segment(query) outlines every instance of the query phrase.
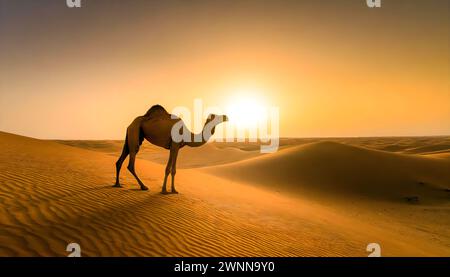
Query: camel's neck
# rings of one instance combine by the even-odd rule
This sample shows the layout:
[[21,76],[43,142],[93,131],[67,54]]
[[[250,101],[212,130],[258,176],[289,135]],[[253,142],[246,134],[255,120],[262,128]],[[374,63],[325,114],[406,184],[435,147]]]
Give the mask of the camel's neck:
[[205,130],[205,126],[207,126],[208,122],[204,125],[202,132],[201,132],[197,134],[191,133],[191,138],[190,142],[186,142],[186,146],[187,145],[191,147],[198,147],[204,145],[210,138],[214,133],[215,131],[215,126],[212,127],[211,132],[204,132]]

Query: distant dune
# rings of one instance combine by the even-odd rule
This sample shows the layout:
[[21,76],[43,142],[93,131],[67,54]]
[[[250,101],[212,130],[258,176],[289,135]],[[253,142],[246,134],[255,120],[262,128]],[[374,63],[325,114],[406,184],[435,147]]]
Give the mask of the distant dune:
[[[164,165],[141,159],[137,161],[137,172],[151,191],[140,191],[134,178],[124,169],[122,180],[125,188],[113,188],[116,156],[113,148],[121,143],[116,141],[96,141],[97,149],[90,142],[74,141],[72,146],[0,132],[0,256],[65,256],[67,243],[80,243],[82,256],[367,256],[366,245],[372,242],[380,243],[382,256],[448,256],[450,252],[450,211],[449,198],[445,190],[449,188],[448,161],[444,158],[390,153],[346,145],[342,142],[305,142],[291,141],[278,154],[260,155],[253,146],[245,149],[245,145],[208,145],[191,154],[188,149],[180,151],[188,169],[178,170],[177,177],[179,195],[160,195]],[[161,159],[167,151],[155,149],[146,154],[157,153],[156,159]],[[418,200],[404,198],[418,196]]]
[[313,192],[336,197],[347,197],[350,193],[380,200],[402,201],[411,196],[428,203],[449,202],[450,193],[446,190],[450,188],[450,160],[433,159],[428,157],[407,155],[386,152],[332,142],[323,141],[323,142],[310,143],[280,151],[275,154],[225,165],[208,168],[204,171],[238,181],[243,181],[260,185],[264,184],[275,190],[284,190],[302,192]]

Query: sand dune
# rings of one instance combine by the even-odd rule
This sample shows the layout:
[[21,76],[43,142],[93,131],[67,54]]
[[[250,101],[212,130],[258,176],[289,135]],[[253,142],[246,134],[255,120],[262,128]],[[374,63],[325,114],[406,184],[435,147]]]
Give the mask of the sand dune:
[[302,193],[313,192],[328,195],[348,197],[349,194],[357,194],[361,196],[383,200],[402,200],[412,197],[418,197],[419,200],[427,203],[446,202],[450,201],[450,192],[445,190],[450,189],[450,161],[419,156],[405,155],[374,150],[332,142],[324,142],[310,143],[280,151],[275,154],[226,165],[207,168],[205,171],[237,181],[243,181],[260,185],[265,183],[270,189],[294,191]]
[[[70,242],[80,243],[83,256],[347,256],[364,256],[368,254],[365,249],[369,242],[381,243],[383,255],[434,255],[447,256],[450,251],[450,217],[448,205],[414,205],[385,202],[358,202],[350,193],[346,201],[318,201],[284,192],[274,193],[272,189],[267,189],[267,182],[253,173],[265,186],[261,187],[235,180],[206,174],[196,169],[179,170],[177,176],[179,195],[159,195],[164,166],[145,160],[137,160],[137,170],[143,181],[150,187],[150,191],[140,191],[134,179],[125,171],[123,176],[124,189],[113,188],[115,157],[107,153],[102,153],[50,142],[0,132],[0,204],[0,256],[66,256],[65,247]],[[386,154],[333,144],[323,143],[285,150],[272,156],[257,157],[243,162],[243,168],[266,168],[268,159],[285,159],[300,152],[313,160],[324,162],[320,148],[337,148],[337,153],[349,151],[347,164],[353,156],[370,155],[382,162],[393,159],[392,163],[405,159],[402,155],[385,158]],[[432,186],[443,185],[437,181],[445,174],[440,171],[440,163],[436,163],[435,176],[425,176]],[[421,166],[429,161],[415,158],[407,162]],[[291,163],[301,162],[307,167],[307,162],[298,157]],[[275,182],[266,172],[261,172],[271,182]],[[313,169],[322,164],[311,164],[308,168]],[[236,169],[236,163],[225,166]],[[334,170],[333,166],[328,165],[328,170]],[[324,175],[321,180],[330,181]],[[398,179],[407,178],[403,174]]]

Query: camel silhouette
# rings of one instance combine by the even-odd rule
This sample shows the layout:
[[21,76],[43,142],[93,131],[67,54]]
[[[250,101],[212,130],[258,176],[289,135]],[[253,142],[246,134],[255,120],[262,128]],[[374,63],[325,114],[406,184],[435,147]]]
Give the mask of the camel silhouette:
[[[135,171],[135,158],[144,139],[157,146],[170,150],[170,154],[165,171],[165,175],[161,193],[167,194],[166,184],[169,173],[171,174],[171,193],[178,193],[175,188],[174,179],[176,172],[176,163],[178,155],[178,151],[185,146],[198,147],[206,143],[215,131],[215,126],[228,120],[227,115],[220,115],[210,114],[208,117],[201,133],[197,134],[187,131],[188,133],[184,135],[183,130],[187,130],[182,119],[170,114],[161,105],[154,105],[149,109],[145,115],[137,117],[128,127],[122,153],[116,164],[116,182],[114,187],[121,187],[119,180],[120,170],[125,159],[129,155],[129,160],[128,169],[136,179],[142,190],[149,190],[139,178]],[[180,135],[183,137],[174,140],[172,137],[172,129],[176,123],[177,127],[182,126]]]

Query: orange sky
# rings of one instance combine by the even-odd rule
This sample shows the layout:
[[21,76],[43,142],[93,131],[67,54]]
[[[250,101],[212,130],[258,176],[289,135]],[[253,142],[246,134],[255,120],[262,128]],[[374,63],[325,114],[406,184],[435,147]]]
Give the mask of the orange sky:
[[263,104],[280,107],[280,134],[285,137],[350,136],[450,135],[449,48],[449,1],[384,1],[381,9],[368,9],[363,0],[336,1],[122,1],[87,1],[85,8],[68,9],[63,1],[0,1],[0,130],[41,138],[80,139],[123,139],[126,126],[137,116],[143,114],[152,104],[160,104],[170,110],[176,106],[192,107],[194,98],[202,98],[205,105],[222,107],[239,93],[247,93]]

